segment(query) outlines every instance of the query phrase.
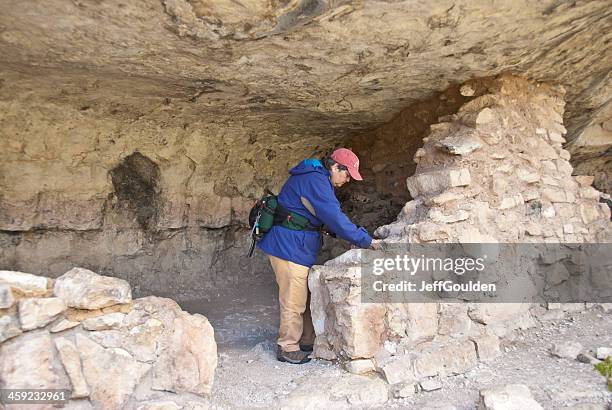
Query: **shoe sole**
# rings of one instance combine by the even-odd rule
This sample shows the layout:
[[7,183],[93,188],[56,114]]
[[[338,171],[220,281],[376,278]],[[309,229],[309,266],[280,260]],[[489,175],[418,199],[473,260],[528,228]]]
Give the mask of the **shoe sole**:
[[300,361],[288,359],[281,356],[277,356],[277,360],[281,362],[284,362],[292,364],[303,364],[308,363],[311,359],[310,357],[306,357]]

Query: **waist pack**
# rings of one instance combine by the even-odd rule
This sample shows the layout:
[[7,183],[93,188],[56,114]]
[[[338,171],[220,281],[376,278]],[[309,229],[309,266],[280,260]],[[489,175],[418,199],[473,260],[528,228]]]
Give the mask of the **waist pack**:
[[254,249],[255,242],[260,239],[275,225],[279,225],[291,230],[322,231],[322,226],[315,226],[311,224],[308,218],[297,213],[287,210],[279,204],[277,196],[267,189],[264,195],[252,208],[249,214],[249,223],[251,230],[252,241],[248,256],[251,257]]

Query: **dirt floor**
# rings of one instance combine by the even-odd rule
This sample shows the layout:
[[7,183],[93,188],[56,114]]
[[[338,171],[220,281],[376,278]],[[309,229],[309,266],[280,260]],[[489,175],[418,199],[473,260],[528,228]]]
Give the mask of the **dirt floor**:
[[605,313],[599,308],[578,312],[568,312],[557,318],[542,321],[540,326],[517,334],[514,340],[503,345],[503,355],[491,363],[483,364],[465,374],[443,378],[441,390],[416,393],[413,397],[385,401],[387,385],[377,375],[357,376],[345,372],[338,363],[316,360],[304,365],[292,365],[275,361],[275,344],[278,316],[274,281],[249,287],[247,291],[233,290],[224,294],[218,294],[208,300],[198,300],[181,303],[184,309],[206,315],[214,326],[219,353],[219,359],[211,405],[212,409],[269,408],[340,408],[473,409],[477,407],[479,390],[501,384],[518,383],[527,385],[538,402],[546,409],[612,409],[612,392],[606,391],[604,379],[589,365],[577,361],[552,357],[548,349],[553,342],[579,341],[587,351],[600,347],[612,347],[612,313]]

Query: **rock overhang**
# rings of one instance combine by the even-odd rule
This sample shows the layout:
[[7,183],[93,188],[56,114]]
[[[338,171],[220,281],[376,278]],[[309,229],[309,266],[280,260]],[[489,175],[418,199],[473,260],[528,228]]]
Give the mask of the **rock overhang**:
[[131,3],[118,1],[103,3],[86,1],[31,4],[15,2],[0,18],[3,29],[0,44],[4,98],[29,95],[96,108],[104,107],[102,117],[114,109],[129,117],[171,101],[167,110],[182,121],[196,118],[237,117],[255,129],[264,124],[296,138],[311,135],[347,135],[385,123],[404,107],[427,98],[454,83],[510,71],[520,73],[532,79],[558,83],[568,88],[566,118],[570,140],[591,123],[609,119],[610,63],[607,57],[611,15],[606,1],[543,4],[512,2],[494,5],[484,1],[395,2],[357,2],[310,0],[262,3],[257,1],[225,2],[166,0]]

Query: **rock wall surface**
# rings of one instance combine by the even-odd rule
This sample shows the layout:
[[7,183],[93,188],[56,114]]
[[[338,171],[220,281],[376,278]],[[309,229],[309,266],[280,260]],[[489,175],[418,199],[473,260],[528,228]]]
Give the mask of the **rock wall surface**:
[[455,84],[510,71],[566,86],[568,109],[564,112],[577,172],[594,175],[597,189],[609,190],[610,104],[610,8],[605,0],[550,3],[466,1],[413,2],[296,0],[281,2],[240,1],[241,7],[220,2],[172,0],[135,2],[82,0],[70,2],[54,1],[34,4],[10,0],[0,18],[0,198],[0,263],[3,267],[55,276],[75,265],[130,279],[136,294],[154,293],[191,298],[213,287],[225,285],[269,270],[265,259],[243,260],[246,247],[245,212],[264,187],[277,189],[297,160],[341,143],[359,151],[369,181],[344,194],[357,222],[372,228],[390,221],[409,197],[401,181],[414,170],[409,161],[429,123],[472,98],[470,90],[458,94]]
[[[481,87],[473,99],[462,105],[456,113],[440,118],[415,154],[416,173],[405,181],[413,199],[405,204],[395,222],[378,228],[376,234],[387,243],[473,243],[612,242],[609,205],[599,202],[601,193],[592,187],[593,177],[571,177],[570,153],[562,147],[566,130],[562,122],[564,89],[505,75]],[[500,339],[511,336],[513,330],[533,325],[538,308],[527,304],[513,303],[361,303],[361,250],[352,250],[320,266],[314,266],[309,277],[309,286],[312,292],[311,307],[316,333],[315,355],[323,358],[359,361],[349,366],[365,369],[378,369],[390,384],[413,383],[433,377],[461,373],[499,354]]]
[[175,119],[165,124],[163,110],[134,121],[110,117],[100,118],[86,110],[34,100],[26,101],[3,101],[0,116],[0,134],[5,142],[0,167],[0,262],[2,268],[37,272],[54,277],[74,266],[82,266],[129,280],[134,285],[136,294],[158,294],[189,298],[201,296],[201,292],[211,288],[250,279],[269,270],[268,262],[260,257],[248,260],[244,257],[248,249],[246,225],[249,207],[266,186],[276,191],[287,176],[287,170],[309,152],[316,139],[288,144],[271,133],[263,137],[237,123],[228,122],[214,123],[200,122],[184,124]]
[[[217,349],[212,326],[203,315],[185,313],[173,300],[156,297],[148,297],[132,300],[131,289],[127,282],[118,278],[102,276],[82,268],[73,268],[55,280],[43,276],[11,271],[0,271],[0,351],[0,389],[66,389],[71,391],[69,407],[88,409],[130,409],[171,408],[206,408],[212,388],[217,360]],[[41,405],[35,408],[57,408],[53,405]],[[7,405],[7,410],[24,405]]]

